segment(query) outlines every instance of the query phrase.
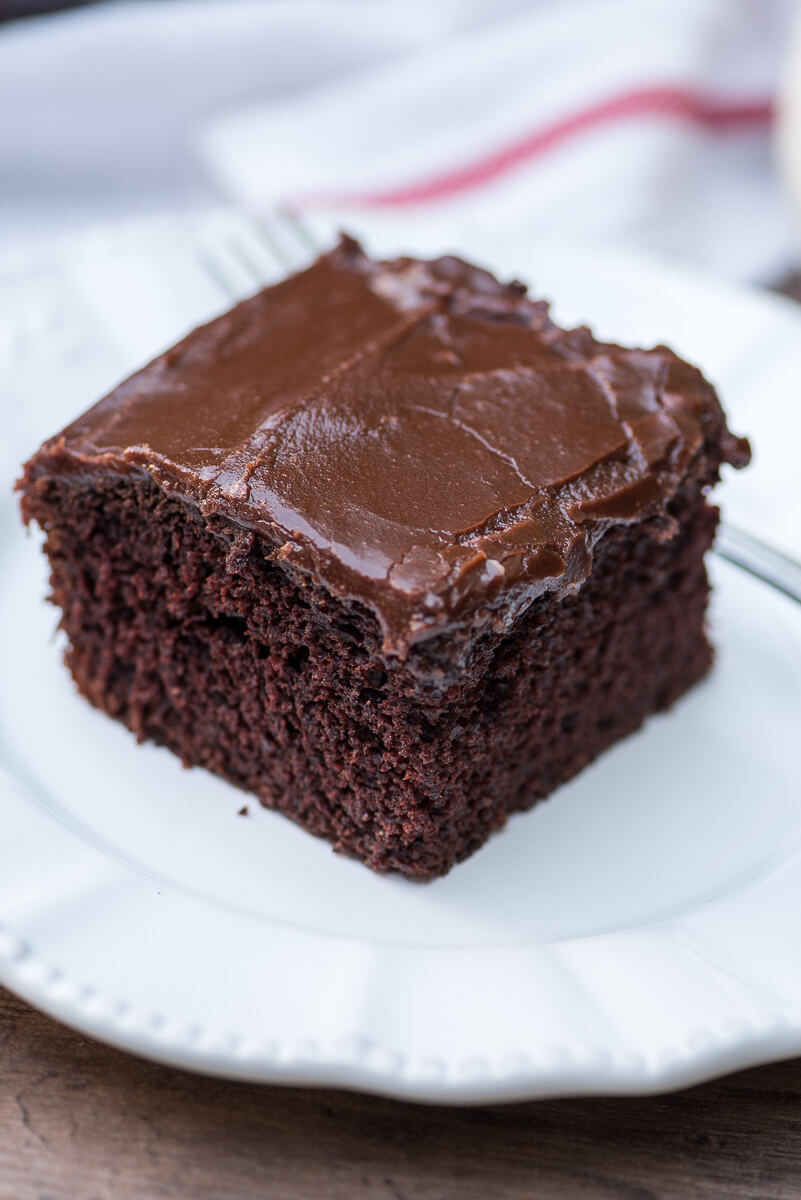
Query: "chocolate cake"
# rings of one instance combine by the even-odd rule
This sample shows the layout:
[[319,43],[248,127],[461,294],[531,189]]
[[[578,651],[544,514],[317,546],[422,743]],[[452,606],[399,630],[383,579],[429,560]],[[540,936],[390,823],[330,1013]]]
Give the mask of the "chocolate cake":
[[514,812],[532,806],[704,676],[713,656],[703,628],[708,589],[703,557],[713,538],[718,512],[705,501],[723,462],[744,466],[749,446],[729,433],[716,394],[700,373],[662,346],[647,351],[600,343],[584,328],[565,331],[552,324],[546,303],[456,258],[373,262],[350,239],[308,269],[260,293],[198,330],[121,385],[32,456],[20,482],[23,518],[43,526],[71,673],[83,695],[138,736],[168,746],[186,763],[212,770],[376,870],[433,878],[476,850]]

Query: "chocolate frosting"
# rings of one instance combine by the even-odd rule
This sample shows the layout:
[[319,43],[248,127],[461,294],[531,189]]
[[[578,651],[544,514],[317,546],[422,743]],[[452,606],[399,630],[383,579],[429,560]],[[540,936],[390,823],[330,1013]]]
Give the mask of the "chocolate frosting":
[[542,590],[574,590],[590,572],[594,545],[613,524],[645,520],[656,536],[670,536],[667,506],[695,457],[705,450],[715,471],[722,460],[741,467],[750,458],[747,443],[730,435],[714,391],[701,374],[664,347],[644,351],[600,343],[584,328],[564,332],[551,323],[546,302],[530,300],[521,283],[500,284],[490,274],[453,257],[374,263],[348,238],[307,270],[259,293],[188,337],[125,382],[40,450],[28,473],[148,473],[167,492],[266,538],[277,558],[319,581],[337,595],[360,601],[379,617],[386,652],[405,656],[413,644],[451,627],[485,621],[489,612],[509,619]]

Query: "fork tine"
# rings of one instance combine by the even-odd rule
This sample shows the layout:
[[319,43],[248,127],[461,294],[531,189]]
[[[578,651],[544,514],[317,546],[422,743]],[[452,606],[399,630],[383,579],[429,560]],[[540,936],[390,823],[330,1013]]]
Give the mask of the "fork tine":
[[212,230],[204,230],[198,241],[197,259],[206,273],[226,300],[238,300],[304,266],[318,253],[313,239],[306,230],[304,237],[290,231],[292,226],[280,220],[276,213],[257,220],[239,215],[224,214]]
[[[208,276],[212,278],[222,293],[228,301],[242,299],[264,283],[264,272],[254,266],[249,255],[240,250],[236,227],[226,213],[225,218],[206,228],[201,227],[196,241],[197,256]],[[273,261],[272,270],[276,275],[276,265]]]
[[257,243],[255,247],[249,243],[251,242],[238,230],[235,235],[228,238],[226,242],[226,249],[246,275],[251,285],[261,288],[286,274],[286,265],[282,260],[265,255],[262,247]]
[[292,272],[298,265],[297,258],[275,233],[274,221],[238,216],[231,230],[230,244],[236,248],[236,252],[242,262],[247,263],[250,271],[257,276],[262,286]]
[[235,300],[239,298],[238,288],[224,268],[220,264],[216,246],[213,254],[208,246],[202,245],[197,250],[197,260],[207,275],[221,294],[229,300]]
[[311,232],[305,220],[300,214],[293,210],[281,207],[277,212],[277,216],[300,244],[306,252],[316,255],[321,251],[317,240]]
[[280,263],[285,274],[301,269],[308,265],[317,252],[315,247],[304,244],[288,234],[287,228],[275,213],[250,219],[243,218],[239,223],[243,252],[249,253],[253,260],[263,265],[269,262]]

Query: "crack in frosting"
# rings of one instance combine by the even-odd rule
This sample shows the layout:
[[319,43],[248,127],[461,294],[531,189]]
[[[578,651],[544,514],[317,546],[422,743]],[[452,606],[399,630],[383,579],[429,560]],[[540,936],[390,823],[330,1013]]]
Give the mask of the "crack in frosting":
[[147,472],[168,492],[263,537],[286,566],[307,572],[339,596],[359,601],[374,611],[382,627],[385,651],[405,657],[414,644],[502,605],[511,615],[544,590],[574,590],[591,570],[593,548],[609,527],[646,519],[657,536],[671,535],[668,506],[694,457],[703,452],[739,467],[749,460],[747,443],[730,435],[714,390],[701,374],[663,346],[646,351],[599,343],[586,328],[564,331],[551,323],[546,302],[530,300],[522,283],[503,284],[461,259],[371,261],[348,237],[309,269],[263,291],[192,334],[119,387],[45,446],[31,468],[42,472],[49,457],[78,476],[96,470]]

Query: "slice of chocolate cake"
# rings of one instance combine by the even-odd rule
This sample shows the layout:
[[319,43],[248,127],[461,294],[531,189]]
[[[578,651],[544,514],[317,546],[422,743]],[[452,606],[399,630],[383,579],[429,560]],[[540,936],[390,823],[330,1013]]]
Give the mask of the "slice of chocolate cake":
[[547,305],[459,260],[372,262],[348,239],[311,268],[253,297],[194,333],[120,386],[33,455],[20,482],[23,516],[45,529],[54,602],[62,608],[68,663],[81,693],[136,734],[168,746],[188,765],[204,765],[374,868],[430,879],[470,854],[513,813],[540,800],[654,712],[668,707],[711,666],[703,622],[709,588],[703,562],[718,516],[704,499],[723,462],[745,465],[748,445],[729,434],[715,392],[699,373],[667,349],[635,350],[597,342],[586,328],[565,332],[549,321]]

